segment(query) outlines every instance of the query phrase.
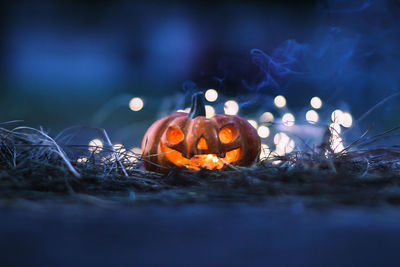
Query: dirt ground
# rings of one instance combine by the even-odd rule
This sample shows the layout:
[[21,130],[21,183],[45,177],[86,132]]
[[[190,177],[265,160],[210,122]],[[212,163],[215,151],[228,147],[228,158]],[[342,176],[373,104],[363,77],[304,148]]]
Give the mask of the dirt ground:
[[0,251],[2,266],[142,266],[281,266],[398,266],[400,259],[398,244],[400,237],[400,210],[390,206],[375,208],[346,207],[324,208],[307,208],[301,201],[290,204],[274,203],[235,203],[181,204],[177,205],[165,204],[137,204],[108,200],[81,199],[80,203],[56,203],[49,201],[42,202],[22,200],[2,204],[0,211]]

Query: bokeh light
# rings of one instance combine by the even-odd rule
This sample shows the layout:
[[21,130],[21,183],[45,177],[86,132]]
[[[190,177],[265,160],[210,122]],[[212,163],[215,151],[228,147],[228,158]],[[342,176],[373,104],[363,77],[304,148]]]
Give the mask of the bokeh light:
[[331,123],[329,127],[330,127],[330,130],[332,133],[339,134],[341,133],[341,128],[339,124],[337,123]]
[[114,144],[113,147],[115,151],[119,154],[122,154],[126,152],[126,150],[122,144]]
[[257,131],[258,135],[262,138],[267,138],[270,134],[270,130],[267,126],[261,125],[263,126],[258,127]]
[[237,102],[233,100],[228,100],[227,102],[226,100],[224,107],[224,111],[226,115],[235,115],[237,114],[239,110],[239,106]]
[[343,141],[341,137],[337,134],[331,131],[332,134],[330,139],[330,143],[331,149],[332,149],[334,153],[339,153],[343,151],[345,149]]
[[250,123],[248,124],[252,125],[256,130],[258,127],[258,123],[254,120],[251,119],[247,121]]
[[260,117],[260,122],[273,122],[274,118],[273,114],[270,112],[267,112],[263,113]]
[[138,97],[135,97],[131,99],[129,103],[129,108],[133,111],[139,111],[143,108],[144,104],[143,100],[142,99]]
[[261,159],[265,159],[269,157],[271,151],[270,150],[269,146],[266,144],[262,143],[261,145],[261,149],[259,157]]
[[175,112],[180,112],[189,113],[190,112],[190,108],[186,108],[184,109],[179,109]]
[[310,124],[314,124],[318,122],[319,118],[319,117],[318,113],[314,110],[310,110],[308,111],[307,111],[306,115],[306,119]]
[[343,115],[343,111],[342,111],[338,109],[332,112],[331,117],[332,122],[334,122],[340,124],[341,124],[341,122]]
[[210,118],[214,116],[215,114],[215,110],[212,106],[208,105],[205,105],[206,115],[207,118]]
[[348,128],[352,126],[353,120],[352,116],[349,112],[345,112],[342,114],[341,125],[344,127]]
[[331,115],[331,118],[333,122],[341,125],[344,127],[348,128],[352,126],[353,122],[353,120],[352,115],[348,112],[344,112],[338,109],[338,110],[333,111]]
[[102,151],[103,147],[103,141],[100,139],[96,138],[96,139],[91,140],[88,145],[89,146],[88,148],[89,152],[94,153],[100,153]]
[[318,97],[317,96],[313,97],[310,101],[310,105],[315,109],[320,109],[322,106],[322,100]]
[[132,147],[130,150],[131,152],[135,154],[140,155],[142,154],[142,152],[141,148],[137,147]]
[[282,116],[282,121],[285,126],[289,126],[289,127],[294,125],[295,123],[295,119],[294,115],[290,113],[287,113]]
[[128,163],[134,163],[138,162],[140,157],[142,153],[141,149],[138,147],[134,147],[130,148],[126,155],[126,159],[130,162]]
[[88,158],[86,157],[80,157],[77,159],[77,163],[87,163],[88,162]]
[[205,97],[207,101],[212,102],[216,101],[218,97],[218,92],[214,89],[208,89],[205,93]]
[[279,108],[284,108],[282,107],[286,106],[286,98],[284,96],[280,95],[279,95],[274,98],[274,102],[275,106]]
[[293,139],[292,139],[286,134],[282,132],[275,134],[274,139],[274,143],[276,147],[275,152],[278,156],[283,156],[288,153],[290,153],[294,150],[295,146],[295,143]]

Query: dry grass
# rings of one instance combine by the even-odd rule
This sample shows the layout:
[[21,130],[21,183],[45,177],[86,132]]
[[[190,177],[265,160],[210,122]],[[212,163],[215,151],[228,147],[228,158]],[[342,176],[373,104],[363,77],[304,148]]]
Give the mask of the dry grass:
[[[387,136],[389,132],[369,138],[364,135],[341,154],[334,154],[323,144],[315,149],[300,153],[295,152],[280,158],[264,159],[250,168],[235,167],[225,171],[217,171],[203,170],[195,173],[176,168],[170,170],[168,174],[164,175],[143,170],[140,156],[128,150],[114,148],[105,130],[97,129],[106,142],[102,148],[92,148],[92,153],[88,153],[88,146],[71,144],[72,136],[79,134],[80,129],[70,129],[53,138],[42,130],[25,127],[10,127],[14,121],[0,126],[0,200],[5,201],[12,201],[17,199],[70,201],[79,200],[91,201],[110,200],[139,203],[151,201],[171,203],[221,201],[275,201],[289,203],[301,201],[310,205],[321,206],[341,204],[368,205],[400,204],[400,147],[394,146],[376,149],[365,149],[370,143]],[[272,160],[280,160],[279,164],[273,165]],[[76,161],[85,154],[85,160]]]

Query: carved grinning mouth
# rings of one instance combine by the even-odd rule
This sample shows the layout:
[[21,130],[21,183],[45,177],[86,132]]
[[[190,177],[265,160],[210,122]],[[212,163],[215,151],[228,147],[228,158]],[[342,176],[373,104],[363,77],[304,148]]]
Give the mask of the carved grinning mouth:
[[200,170],[201,168],[214,169],[222,169],[225,165],[230,164],[239,160],[241,155],[241,149],[237,148],[226,152],[225,157],[219,157],[215,154],[205,154],[195,155],[190,158],[184,157],[181,152],[177,151],[162,144],[161,145],[161,149],[169,161],[170,161],[177,166],[185,167],[192,170]]

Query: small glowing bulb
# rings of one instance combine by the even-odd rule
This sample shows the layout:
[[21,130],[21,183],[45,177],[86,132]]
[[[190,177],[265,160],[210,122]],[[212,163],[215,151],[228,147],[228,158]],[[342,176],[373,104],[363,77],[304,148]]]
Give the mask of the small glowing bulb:
[[125,152],[126,150],[122,144],[114,144],[113,147],[115,151],[121,154]]
[[313,110],[309,110],[306,114],[306,118],[307,120],[310,124],[314,124],[318,122],[319,118],[319,116],[317,112]]
[[276,148],[275,152],[278,156],[282,156],[293,151],[295,146],[295,142],[286,134],[282,132],[278,133],[274,136],[274,142],[276,146]]
[[208,89],[205,93],[205,97],[207,101],[212,102],[216,101],[218,97],[218,92],[214,89]]
[[77,159],[77,162],[80,163],[84,163],[88,162],[88,158],[86,157],[81,157]]
[[258,123],[254,120],[248,120],[249,124],[252,125],[256,130],[258,126]]
[[138,97],[135,97],[131,99],[129,103],[129,108],[133,111],[139,111],[143,108],[144,104],[143,100],[142,99]]
[[348,128],[352,126],[353,118],[352,120],[352,115],[348,112],[344,112],[342,116],[341,123],[342,126]]
[[137,147],[132,147],[134,148],[129,149],[128,153],[126,155],[126,159],[127,159],[129,163],[134,163],[138,162],[139,158],[142,153],[141,149]]
[[274,140],[274,144],[277,145],[278,145],[278,142],[279,144],[282,138],[286,138],[287,135],[285,133],[281,132],[276,134],[275,133]]
[[208,160],[212,160],[213,159],[213,155],[212,154],[208,154],[206,158]]
[[313,97],[310,101],[310,105],[315,109],[320,109],[322,106],[322,100],[318,97],[317,96]]
[[339,135],[335,134],[332,134],[332,136],[330,142],[331,149],[335,152],[333,153],[339,153],[343,151],[345,149],[344,144],[342,139]]
[[340,134],[341,132],[341,128],[339,124],[337,123],[331,123],[329,127],[330,127],[330,130],[332,134]]
[[289,126],[289,127],[294,125],[295,123],[295,118],[292,113],[287,113],[282,116],[282,121],[285,126]]
[[214,156],[213,159],[213,163],[217,163],[219,160],[217,156]]
[[239,106],[237,102],[233,100],[228,100],[227,102],[226,100],[224,107],[224,111],[226,115],[235,115],[237,114],[239,110]]
[[270,130],[267,126],[261,125],[263,126],[258,127],[257,131],[258,135],[262,138],[267,138],[270,134]]
[[88,145],[89,146],[88,151],[89,149],[89,152],[95,153],[99,153],[101,152],[103,148],[103,144],[102,140],[101,140],[97,138],[92,140],[91,140]]
[[274,117],[272,113],[270,112],[267,112],[263,113],[260,117],[260,122],[272,122],[274,119]]
[[331,115],[331,120],[336,123],[341,124],[341,123],[343,116],[343,111],[342,111],[338,109],[334,111],[333,111]]
[[274,98],[274,102],[275,106],[277,106],[279,108],[284,108],[282,107],[286,106],[286,98],[284,97],[285,96],[279,95]]
[[205,105],[206,115],[207,118],[210,118],[214,116],[215,114],[215,110],[212,106],[208,105]]

